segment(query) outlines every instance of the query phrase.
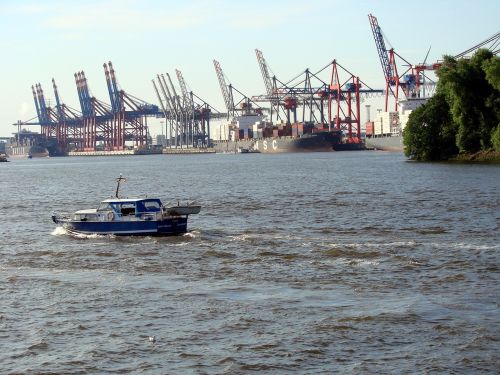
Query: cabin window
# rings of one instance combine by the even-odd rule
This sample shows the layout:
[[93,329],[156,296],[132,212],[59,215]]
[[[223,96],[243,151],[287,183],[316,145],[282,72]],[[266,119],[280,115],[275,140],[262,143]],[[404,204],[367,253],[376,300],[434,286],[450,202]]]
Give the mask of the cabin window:
[[74,216],[74,220],[81,221],[96,221],[98,217],[94,214],[78,214]]
[[135,215],[135,205],[131,203],[125,203],[121,205],[120,211],[123,216]]
[[144,207],[146,212],[156,212],[160,211],[160,203],[157,201],[145,201],[144,203]]

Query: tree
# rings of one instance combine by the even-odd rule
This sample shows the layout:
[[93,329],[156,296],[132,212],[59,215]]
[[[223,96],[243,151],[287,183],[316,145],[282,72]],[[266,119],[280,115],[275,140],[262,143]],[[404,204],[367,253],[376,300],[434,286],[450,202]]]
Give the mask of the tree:
[[496,128],[492,133],[492,142],[494,150],[500,152],[500,125],[496,127]]
[[452,119],[458,125],[457,136],[457,145],[461,151],[471,153],[490,148],[492,131],[498,124],[500,120],[500,106],[499,91],[493,86],[500,82],[498,60],[489,50],[479,49],[470,60],[464,59],[457,61],[450,57],[446,56],[442,66],[437,72],[439,79],[437,91],[444,94],[451,109]]
[[403,140],[405,147],[405,155],[415,160],[428,161],[445,160],[454,155],[457,154],[458,150],[455,143],[456,127],[452,120],[448,103],[445,96],[441,93],[438,93],[426,103],[415,110],[410,114],[409,119],[403,134]]
[[405,155],[418,160],[435,160],[446,159],[460,152],[473,153],[482,150],[489,150],[493,145],[498,151],[500,143],[500,58],[495,56],[490,51],[482,49],[477,51],[471,59],[464,59],[456,60],[449,56],[444,56],[444,62],[437,72],[439,79],[436,95],[425,104],[411,113],[404,135]]

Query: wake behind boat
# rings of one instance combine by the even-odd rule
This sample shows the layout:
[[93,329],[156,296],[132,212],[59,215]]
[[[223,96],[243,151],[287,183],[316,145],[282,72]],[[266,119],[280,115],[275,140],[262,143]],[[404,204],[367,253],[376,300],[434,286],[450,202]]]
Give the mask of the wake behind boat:
[[201,206],[192,204],[168,206],[164,206],[159,198],[119,198],[118,194],[121,181],[126,180],[120,176],[117,180],[117,187],[115,197],[103,200],[97,208],[81,210],[71,213],[53,213],[52,218],[56,224],[62,224],[63,228],[71,232],[86,234],[143,235],[175,235],[186,233],[188,216],[192,214],[199,214]]

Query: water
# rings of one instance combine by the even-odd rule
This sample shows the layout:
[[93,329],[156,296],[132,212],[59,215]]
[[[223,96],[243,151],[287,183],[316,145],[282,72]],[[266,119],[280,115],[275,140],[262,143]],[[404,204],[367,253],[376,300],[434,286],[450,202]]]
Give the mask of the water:
[[[269,155],[260,154],[31,159],[0,165],[0,238],[0,373],[191,373],[195,374],[244,373],[494,373],[498,370],[500,349],[499,282],[500,167],[485,165],[411,163],[398,154],[377,152],[326,153]],[[123,186],[124,195],[151,194],[202,203],[202,213],[189,218],[190,233],[171,238],[94,236],[70,236],[50,221],[51,211],[94,207],[98,201],[112,195],[119,172],[129,179]],[[156,343],[148,341],[155,334]]]

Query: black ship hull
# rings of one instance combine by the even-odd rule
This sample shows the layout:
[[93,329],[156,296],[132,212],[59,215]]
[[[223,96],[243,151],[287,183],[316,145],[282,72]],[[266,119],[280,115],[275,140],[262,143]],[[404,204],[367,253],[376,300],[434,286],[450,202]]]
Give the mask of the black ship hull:
[[326,152],[356,150],[365,150],[364,143],[342,143],[341,132],[335,132],[323,131],[304,135],[300,137],[293,137],[289,136],[283,137],[274,137],[255,139],[232,141],[224,141],[214,142],[214,147],[217,152],[241,152],[241,150],[246,150],[251,152],[270,153],[303,152]]

